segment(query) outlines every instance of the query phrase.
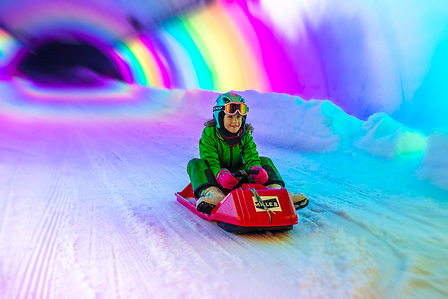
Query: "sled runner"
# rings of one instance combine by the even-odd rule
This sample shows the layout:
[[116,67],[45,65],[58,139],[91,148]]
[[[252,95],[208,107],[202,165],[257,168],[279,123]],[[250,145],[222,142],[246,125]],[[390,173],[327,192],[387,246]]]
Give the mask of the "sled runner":
[[194,196],[191,182],[183,191],[175,193],[178,202],[179,202],[198,216],[209,221],[217,221],[218,226],[229,232],[236,233],[245,233],[257,231],[290,230],[294,225],[298,223],[298,217],[292,201],[286,189],[268,189],[264,186],[259,184],[246,183],[242,183],[250,177],[249,175],[256,173],[250,170],[244,170],[233,173],[235,177],[240,178],[240,186],[230,192],[212,211],[209,216],[196,210],[196,203],[197,199]]

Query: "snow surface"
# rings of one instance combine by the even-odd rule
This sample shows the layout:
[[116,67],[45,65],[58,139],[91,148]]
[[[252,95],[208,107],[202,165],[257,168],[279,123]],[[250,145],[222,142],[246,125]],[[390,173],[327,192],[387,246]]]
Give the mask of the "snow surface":
[[[299,212],[299,222],[291,232],[233,235],[194,215],[177,202],[174,195],[188,184],[186,165],[190,159],[198,156],[198,141],[205,121],[210,118],[215,93],[203,91],[159,90],[140,87],[110,86],[102,93],[71,90],[66,93],[30,87],[23,82],[0,83],[0,280],[0,298],[372,298],[446,298],[448,294],[448,237],[447,136],[439,133],[426,138],[394,121],[386,115],[378,114],[364,122],[348,115],[328,101],[303,101],[297,97],[272,93],[241,92],[250,106],[248,121],[255,127],[254,136],[260,154],[271,157],[283,176],[289,190],[308,194],[311,204]],[[402,145],[405,136],[417,136],[427,142],[425,148]]]

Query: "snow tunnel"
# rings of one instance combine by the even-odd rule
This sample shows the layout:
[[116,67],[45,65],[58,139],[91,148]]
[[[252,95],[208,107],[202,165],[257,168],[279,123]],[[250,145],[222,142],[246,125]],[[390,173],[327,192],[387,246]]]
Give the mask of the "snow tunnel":
[[[15,0],[0,0],[0,298],[405,298],[448,298],[448,98],[448,1],[444,0]],[[297,211],[298,223],[288,232],[233,235],[221,230],[217,224],[202,219],[177,202],[175,194],[190,184],[187,163],[201,154],[198,145],[205,124],[212,116],[212,105],[219,93],[232,90],[244,97],[250,109],[246,120],[254,126],[253,137],[260,155],[272,158],[290,192],[306,194],[310,205]],[[229,160],[236,158],[232,144]]]
[[127,77],[119,66],[120,64],[115,62],[117,56],[108,55],[107,47],[104,51],[101,46],[81,39],[74,40],[76,41],[54,40],[45,41],[41,45],[37,46],[31,51],[24,51],[22,59],[17,62],[17,74],[35,82],[43,84],[58,85],[85,85],[89,86],[97,83],[98,77],[102,77],[124,81]]

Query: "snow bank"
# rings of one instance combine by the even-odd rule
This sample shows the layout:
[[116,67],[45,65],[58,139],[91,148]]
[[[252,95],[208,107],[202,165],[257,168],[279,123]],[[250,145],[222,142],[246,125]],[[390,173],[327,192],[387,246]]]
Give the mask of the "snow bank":
[[411,154],[423,154],[426,144],[426,136],[399,123],[386,114],[384,113],[378,113],[369,117],[369,118],[362,126],[364,133],[356,143],[357,147],[373,155],[392,159],[396,157]]
[[375,156],[392,159],[398,157],[415,157],[415,155],[422,155],[426,147],[426,136],[417,131],[407,127],[383,113],[378,113],[371,116],[366,122],[345,113],[341,108],[329,101],[316,100],[304,101],[300,97],[281,94],[260,94],[252,92],[242,92],[251,108],[249,121],[253,121],[255,128],[258,129],[256,135],[261,135],[266,139],[280,146],[310,152],[322,152],[335,151],[345,147],[353,146]]
[[336,150],[340,142],[339,136],[333,133],[330,119],[322,113],[322,108],[323,102],[315,101],[305,101],[300,98],[281,94],[268,94],[265,96],[242,93],[246,97],[251,110],[248,118],[248,122],[252,123],[255,128],[255,138],[260,138],[275,144],[281,147],[310,152],[324,152]]
[[448,145],[448,134],[440,133],[435,133],[430,135],[428,139],[428,143],[422,163],[418,173],[421,178],[426,179],[430,181],[435,185],[443,189],[448,190],[448,157],[447,153]]

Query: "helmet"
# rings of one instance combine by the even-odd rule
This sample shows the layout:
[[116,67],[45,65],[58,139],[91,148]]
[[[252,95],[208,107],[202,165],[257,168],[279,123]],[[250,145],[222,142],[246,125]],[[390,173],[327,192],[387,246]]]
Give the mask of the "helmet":
[[[222,94],[215,100],[213,108],[213,117],[216,122],[217,125],[216,125],[218,129],[224,129],[224,126],[223,121],[225,113],[223,109],[226,103],[234,102],[237,103],[244,103],[245,105],[245,100],[239,95],[235,93],[231,92],[227,92],[227,93]],[[246,115],[244,115],[242,121],[242,128],[244,128],[245,123],[246,119]]]

